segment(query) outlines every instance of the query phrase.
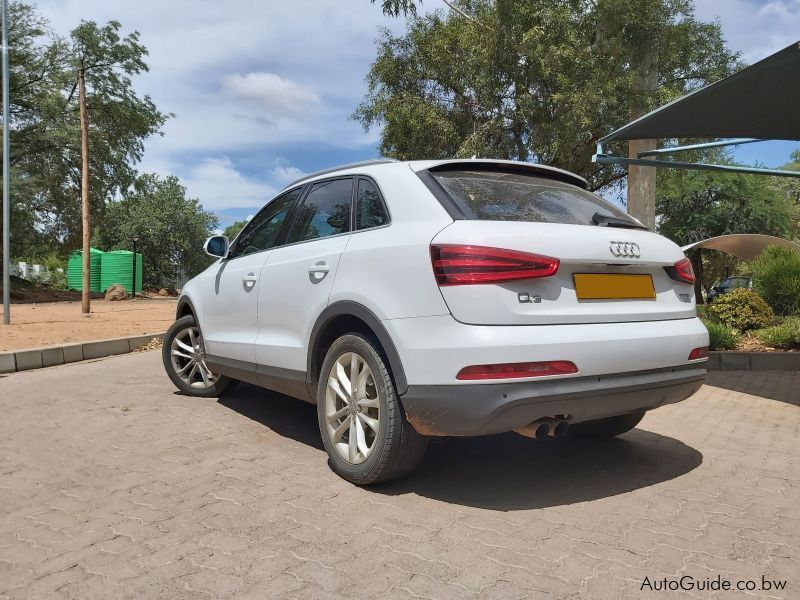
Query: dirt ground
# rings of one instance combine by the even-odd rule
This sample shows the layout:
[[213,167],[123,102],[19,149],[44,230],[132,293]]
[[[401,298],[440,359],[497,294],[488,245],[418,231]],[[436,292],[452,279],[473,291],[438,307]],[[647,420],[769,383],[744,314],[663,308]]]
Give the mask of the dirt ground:
[[54,302],[34,304],[11,304],[11,325],[0,325],[0,352],[77,342],[164,332],[175,318],[176,298],[157,299],[153,298],[113,302],[102,300],[91,300],[92,313],[86,317],[81,314],[81,302]]

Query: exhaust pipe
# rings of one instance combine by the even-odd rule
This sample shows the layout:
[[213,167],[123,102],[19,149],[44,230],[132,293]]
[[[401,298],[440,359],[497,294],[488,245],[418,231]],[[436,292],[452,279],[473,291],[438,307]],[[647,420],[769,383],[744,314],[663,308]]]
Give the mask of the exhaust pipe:
[[547,419],[540,419],[515,430],[519,434],[531,438],[539,440],[542,440],[551,435],[551,421]]
[[553,422],[548,433],[548,435],[554,438],[559,438],[565,435],[569,427],[568,421],[564,420],[559,420]]

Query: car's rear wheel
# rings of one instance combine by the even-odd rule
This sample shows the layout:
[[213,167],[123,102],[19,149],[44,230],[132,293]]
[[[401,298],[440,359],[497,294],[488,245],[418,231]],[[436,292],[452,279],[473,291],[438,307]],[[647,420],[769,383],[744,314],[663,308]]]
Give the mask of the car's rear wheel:
[[633,413],[584,422],[573,425],[568,428],[568,433],[574,436],[584,438],[611,438],[625,433],[636,427],[645,415],[645,412]]
[[193,316],[187,315],[175,321],[165,335],[162,352],[162,360],[167,374],[176,387],[183,393],[191,396],[206,397],[218,397],[235,381],[227,377],[215,374],[209,368],[206,363],[206,353],[201,332]]
[[406,418],[389,371],[375,343],[361,333],[349,333],[336,339],[326,354],[320,373],[317,395],[318,419],[323,441],[332,469],[343,478],[360,485],[382,482],[401,477],[415,468],[421,460],[427,447],[427,438],[416,432]]

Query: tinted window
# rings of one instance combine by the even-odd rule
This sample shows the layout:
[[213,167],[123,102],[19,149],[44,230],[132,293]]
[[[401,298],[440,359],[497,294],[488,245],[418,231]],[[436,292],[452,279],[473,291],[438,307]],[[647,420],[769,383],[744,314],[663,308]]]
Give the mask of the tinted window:
[[279,234],[286,218],[293,205],[302,194],[302,187],[287,193],[273,200],[248,223],[236,241],[235,247],[231,253],[231,257],[242,256],[274,247],[277,243]]
[[315,184],[304,200],[299,210],[288,241],[293,242],[320,238],[350,231],[350,212],[353,184],[353,180],[348,178],[323,182]]
[[364,229],[381,226],[388,222],[388,216],[379,191],[376,186],[372,181],[365,179],[359,179],[358,184],[358,188],[356,210],[356,229]]
[[592,225],[595,214],[633,222],[627,214],[594,194],[570,184],[541,177],[509,172],[455,170],[431,173],[456,203],[469,220],[521,221],[588,225]]

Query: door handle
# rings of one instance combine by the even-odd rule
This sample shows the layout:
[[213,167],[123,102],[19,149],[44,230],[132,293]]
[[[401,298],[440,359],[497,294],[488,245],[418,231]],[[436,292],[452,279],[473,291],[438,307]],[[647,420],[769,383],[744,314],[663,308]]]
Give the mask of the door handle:
[[323,280],[330,271],[330,267],[325,261],[320,261],[308,268],[309,278],[312,283],[318,283]]
[[254,273],[251,272],[242,278],[242,280],[245,291],[249,291],[252,290],[257,280],[257,278]]

